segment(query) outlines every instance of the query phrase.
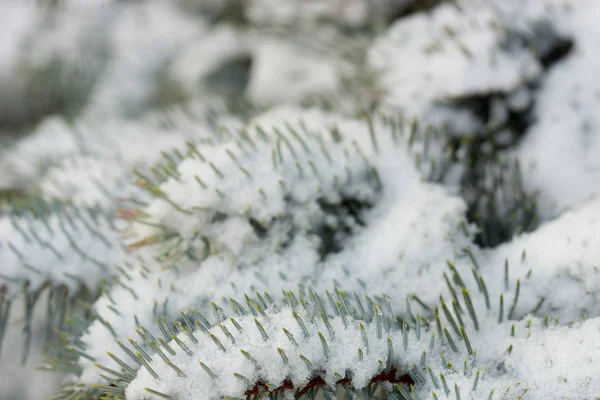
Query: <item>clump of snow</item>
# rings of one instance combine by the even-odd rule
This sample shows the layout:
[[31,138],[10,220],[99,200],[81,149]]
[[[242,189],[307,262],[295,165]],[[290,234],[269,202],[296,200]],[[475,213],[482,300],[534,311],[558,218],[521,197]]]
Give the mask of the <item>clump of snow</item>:
[[385,169],[379,169],[385,188],[373,209],[365,213],[365,226],[344,243],[344,249],[331,257],[319,266],[322,271],[318,281],[326,285],[337,281],[347,290],[370,294],[380,292],[393,294],[394,309],[405,312],[404,298],[411,295],[418,295],[421,301],[430,306],[436,302],[439,294],[445,290],[445,283],[440,278],[448,260],[456,262],[464,259],[463,248],[471,246],[471,234],[466,230],[465,214],[466,208],[463,200],[450,196],[443,188],[421,183],[417,180],[408,181],[401,178],[403,169],[391,161]]
[[[383,100],[383,107],[401,110],[424,120],[447,124],[453,132],[467,133],[493,127],[494,117],[489,121],[481,121],[470,111],[448,106],[454,102],[473,96],[502,93],[509,94],[508,103],[498,102],[492,109],[500,122],[508,107],[514,110],[528,108],[534,95],[532,123],[517,151],[523,170],[525,190],[539,192],[538,209],[543,219],[555,217],[566,209],[587,199],[599,190],[598,142],[595,138],[597,119],[595,112],[599,90],[591,78],[598,67],[596,45],[598,37],[594,24],[599,5],[591,0],[573,4],[549,0],[529,3],[524,6],[517,2],[460,2],[456,5],[442,5],[427,13],[422,13],[400,20],[374,43],[369,55],[370,65],[380,72],[379,85],[389,90]],[[534,82],[539,82],[539,90],[527,85]]]
[[[255,119],[244,131],[226,133],[223,140],[217,143],[202,143],[189,150],[189,156],[176,167],[176,176],[157,186],[160,194],[144,211],[148,216],[144,224],[133,224],[131,229],[140,239],[160,233],[154,228],[148,227],[147,223],[158,224],[186,239],[194,238],[199,228],[209,241],[213,239],[210,226],[215,216],[246,217],[249,223],[255,221],[266,229],[277,219],[291,218],[295,227],[309,229],[319,214],[319,200],[337,204],[344,198],[354,198],[362,202],[374,201],[375,193],[385,186],[379,168],[391,169],[395,167],[404,175],[394,183],[394,188],[399,187],[406,181],[409,188],[421,179],[408,152],[408,133],[400,137],[403,126],[386,126],[380,119],[364,120],[347,120],[315,110],[301,112],[291,109],[282,108]],[[435,159],[435,145],[433,144],[427,157]],[[152,182],[144,182],[152,189]]]
[[[597,338],[600,331],[600,320],[597,318],[567,326],[558,326],[558,319],[537,317],[524,314],[518,304],[532,296],[532,288],[525,285],[515,292],[515,278],[511,277],[500,285],[493,273],[482,269],[473,271],[478,283],[471,276],[450,271],[448,281],[454,286],[454,294],[441,299],[435,310],[435,319],[431,321],[439,338],[446,345],[441,350],[443,363],[430,363],[434,375],[444,374],[452,391],[455,382],[460,393],[478,390],[491,398],[503,398],[507,394],[535,399],[553,398],[559,392],[561,397],[590,398],[600,389],[600,381],[590,372],[600,368],[600,343]],[[439,395],[448,394],[441,383],[432,379],[420,387],[420,394],[426,395],[432,391]]]
[[[576,324],[571,327],[553,327],[545,329],[541,320],[531,322],[531,328],[522,329],[516,337],[513,352],[504,364],[511,373],[521,378],[521,385],[529,388],[527,398],[538,400],[550,398],[595,398],[600,392],[600,380],[596,372],[600,369],[600,318],[595,318]],[[530,325],[528,321],[519,325]]]
[[[404,310],[403,296],[418,293],[428,305],[436,301],[436,290],[423,290],[449,261],[464,259],[463,248],[470,246],[472,233],[464,218],[466,208],[464,203],[441,188],[424,184],[410,151],[420,152],[422,159],[435,159],[437,149],[433,137],[429,146],[401,131],[405,126],[394,127],[374,118],[370,121],[346,120],[316,111],[302,112],[281,108],[255,119],[250,126],[259,127],[220,143],[199,145],[177,168],[177,176],[160,185],[158,198],[140,213],[142,220],[133,221],[128,233],[138,238],[130,245],[136,247],[152,243],[164,243],[177,249],[171,253],[203,260],[209,253],[230,254],[241,268],[248,266],[266,276],[273,274],[260,252],[277,252],[285,257],[287,246],[297,238],[311,242],[316,241],[322,262],[315,264],[305,263],[304,268],[311,284],[329,286],[347,276],[356,276],[345,284],[353,290],[370,293],[383,291],[402,294],[394,302],[396,309]],[[328,208],[341,210],[338,216]],[[389,236],[397,237],[397,241],[388,241]],[[337,232],[329,238],[327,231]],[[423,285],[409,284],[415,280]]]
[[550,312],[551,316],[560,317],[565,321],[578,320],[582,315],[593,316],[600,316],[599,300],[600,286],[600,261],[597,250],[599,245],[597,232],[600,222],[600,199],[597,198],[578,208],[565,213],[560,218],[546,223],[533,232],[515,237],[512,241],[482,253],[482,267],[486,272],[489,281],[496,286],[502,286],[504,281],[505,263],[508,263],[508,272],[511,279],[520,279],[522,293],[519,300],[518,310],[520,314],[528,313],[534,309],[542,296],[547,298],[540,312]]
[[534,54],[525,44],[511,39],[510,27],[491,2],[467,2],[441,4],[428,13],[418,13],[399,20],[379,38],[375,40],[369,53],[369,65],[380,73],[377,84],[388,91],[383,99],[383,107],[401,110],[408,116],[435,123],[446,123],[454,131],[469,133],[478,128],[476,117],[467,111],[461,115],[444,104],[452,100],[482,93],[499,92],[508,93],[521,88],[523,84],[536,78],[541,74],[542,68]]
[[[451,325],[446,328],[452,333],[458,352],[445,352],[445,360],[449,363],[431,364],[435,374],[444,373],[451,389],[455,382],[462,393],[470,391],[477,380],[477,388],[484,395],[490,394],[493,399],[500,399],[507,395],[533,399],[562,398],[593,398],[600,390],[600,381],[593,372],[600,368],[600,342],[597,337],[600,332],[600,319],[596,318],[576,323],[570,326],[559,326],[552,320],[528,316],[518,321],[506,321],[506,313],[510,310],[508,301],[505,305],[503,322],[498,322],[499,312],[497,302],[492,312],[475,304],[478,319],[479,329],[475,330],[466,308],[463,303],[462,318],[474,356],[470,357],[465,340],[452,332]],[[443,394],[443,389],[436,387],[431,381],[421,388],[421,392],[425,394],[434,390],[438,395]],[[457,319],[457,314],[453,312],[453,318]]]
[[[515,323],[498,317],[498,306],[486,310],[481,293],[467,301],[460,299],[462,311],[451,314],[466,330],[457,333],[444,317],[444,333],[432,334],[433,327],[420,326],[416,321],[400,326],[393,324],[387,305],[376,305],[366,298],[366,309],[355,300],[349,301],[346,293],[335,290],[326,307],[310,288],[308,293],[301,291],[299,298],[287,291],[285,306],[275,305],[268,295],[246,299],[247,308],[231,299],[233,314],[230,319],[220,308],[213,306],[216,323],[212,328],[202,321],[195,332],[189,324],[195,317],[183,318],[175,339],[160,349],[161,356],[155,354],[146,366],[141,367],[124,392],[128,398],[145,398],[148,388],[176,398],[187,399],[201,394],[206,399],[243,395],[257,387],[261,390],[275,390],[280,387],[303,388],[318,374],[329,388],[345,377],[350,379],[343,384],[352,389],[361,389],[382,371],[394,371],[394,377],[409,372],[420,396],[470,392],[484,398],[500,399],[508,393],[542,399],[557,393],[584,398],[592,397],[599,387],[600,383],[589,371],[597,369],[600,362],[597,335],[600,329],[598,318],[568,327],[555,327],[540,319],[533,318]],[[135,361],[127,357],[126,363],[136,366]],[[339,306],[336,313],[328,304]],[[259,382],[265,383],[265,387],[254,386]],[[576,366],[584,363],[584,372]]]
[[[548,323],[538,318],[528,318],[523,321],[498,323],[497,316],[479,313],[479,330],[473,330],[469,322],[468,334],[469,344],[475,356],[469,357],[466,341],[456,334],[453,339],[459,352],[449,351],[445,353],[445,363],[431,363],[432,371],[436,377],[444,373],[449,388],[454,392],[456,383],[459,393],[472,392],[474,387],[484,398],[501,399],[507,395],[534,399],[561,398],[593,398],[600,389],[600,382],[593,372],[600,368],[600,343],[597,338],[600,331],[600,320],[596,318],[568,327],[564,326],[558,327],[552,322]],[[432,392],[442,395],[446,392],[439,378],[436,386],[432,379],[420,388],[420,394],[426,396]],[[465,309],[462,318],[470,318]]]
[[585,201],[600,191],[600,122],[597,111],[600,98],[600,87],[594,78],[600,65],[596,44],[600,38],[595,22],[600,10],[600,5],[593,1],[581,1],[568,6],[560,3],[544,7],[533,3],[520,17],[526,21],[545,20],[573,42],[573,48],[566,58],[554,65],[542,82],[538,93],[534,114],[537,122],[529,129],[517,152],[524,170],[524,183],[529,190],[539,192],[538,210],[544,219],[555,217],[567,209]]
[[[344,301],[336,311],[323,309],[325,320],[320,316],[316,299],[313,295],[302,299],[304,307],[292,293],[291,305],[280,306],[264,303],[258,299],[250,301],[248,310],[244,305],[234,317],[218,319],[219,325],[210,328],[201,325],[202,329],[176,335],[190,352],[186,352],[174,341],[169,342],[176,352],[169,360],[187,376],[178,376],[156,354],[148,366],[161,378],[153,379],[147,369],[140,369],[136,377],[126,389],[126,398],[143,399],[147,394],[146,387],[180,399],[204,398],[209,399],[242,395],[259,381],[274,389],[288,381],[296,388],[302,388],[317,372],[329,387],[349,373],[352,388],[364,388],[381,370],[390,371],[392,367],[400,368],[417,363],[431,338],[424,332],[409,331],[403,338],[403,332],[392,326],[391,314],[385,312],[383,306],[370,304],[363,298],[367,311],[359,311],[355,302]],[[206,372],[198,362],[203,362],[211,372]],[[336,292],[336,298],[342,303],[340,296]],[[260,315],[253,307],[261,309]]]

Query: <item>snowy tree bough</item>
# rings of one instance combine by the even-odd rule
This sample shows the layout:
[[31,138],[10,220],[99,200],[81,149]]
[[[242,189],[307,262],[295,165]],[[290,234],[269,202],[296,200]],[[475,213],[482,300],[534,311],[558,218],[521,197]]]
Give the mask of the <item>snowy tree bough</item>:
[[[45,118],[33,135],[0,153],[0,187],[49,200],[58,197],[61,208],[45,207],[40,215],[36,201],[2,206],[0,218],[0,339],[4,336],[1,389],[10,400],[26,398],[34,379],[12,367],[44,344],[45,368],[68,375],[56,399],[141,398],[279,398],[498,399],[597,398],[600,388],[595,371],[600,370],[598,248],[597,120],[594,111],[599,91],[592,72],[597,70],[597,3],[593,0],[488,1],[461,0],[426,6],[426,12],[401,16],[390,28],[380,25],[382,14],[395,19],[409,1],[290,1],[289,7],[263,7],[272,0],[231,1],[123,2],[64,0],[49,18],[37,18],[31,4],[6,6],[0,19],[12,26],[0,40],[0,85],[8,82],[8,105],[21,110],[22,89],[38,80],[14,78],[15,66],[52,76],[59,64],[68,73],[93,35],[92,60],[102,58],[98,69],[85,65],[83,79],[52,93],[60,99],[77,99],[78,119],[57,103],[64,117]],[[187,118],[187,105],[155,113],[154,108],[200,96],[202,104],[231,95],[242,103],[317,105],[328,112],[280,107],[259,116],[254,104],[218,110],[208,118]],[[69,17],[99,8],[104,9],[92,30]],[[23,44],[41,31],[45,36],[28,47]],[[31,105],[45,115],[43,96]],[[119,221],[109,221],[107,211],[116,207]],[[374,113],[356,117],[355,111],[364,108]],[[137,187],[130,185],[134,167]]]
[[48,289],[50,295],[46,312],[47,323],[46,340],[48,344],[56,341],[55,332],[68,332],[71,328],[67,322],[83,311],[78,303],[95,301],[113,270],[113,265],[124,257],[124,252],[115,237],[117,232],[111,217],[102,210],[80,208],[59,201],[49,202],[30,200],[9,208],[6,215],[0,216],[0,259],[3,267],[0,276],[0,300],[2,304],[2,315],[0,319],[0,345],[5,330],[12,304],[16,297],[25,297],[25,308],[23,318],[24,348],[22,362],[26,362],[31,338],[31,325],[36,305],[40,295]]
[[[269,123],[269,114],[264,116],[265,126],[252,122],[248,128],[234,133],[224,132],[221,142],[196,145],[188,143],[187,155],[178,154],[166,155],[168,161],[161,172],[155,171],[153,176],[138,173],[137,184],[155,199],[144,209],[121,210],[123,218],[132,220],[131,233],[140,239],[131,244],[132,249],[161,240],[172,240],[177,237],[185,241],[202,240],[210,246],[218,248],[220,231],[212,232],[212,225],[220,229],[228,222],[238,221],[254,232],[250,237],[259,237],[280,220],[290,219],[295,229],[319,230],[318,215],[326,216],[335,207],[359,207],[344,213],[359,217],[360,209],[372,202],[381,187],[380,175],[374,162],[380,147],[388,152],[397,147],[401,158],[405,148],[416,153],[415,158],[427,175],[444,174],[444,155],[432,131],[419,131],[416,125],[409,126],[400,121],[368,117],[365,121],[340,119],[330,114],[313,111],[306,115],[293,110],[282,109],[272,114],[276,121],[282,119],[277,113],[289,114],[288,122]],[[307,218],[310,225],[299,226],[300,218]],[[238,193],[229,196],[235,186]],[[408,168],[411,163],[401,160]],[[236,253],[240,249],[227,249]]]
[[[403,125],[388,117],[346,120],[319,112],[295,114],[285,107],[258,118],[252,131],[224,132],[219,140],[188,145],[187,154],[166,152],[164,168],[152,177],[139,173],[138,184],[152,199],[143,208],[120,211],[130,224],[126,231],[134,237],[129,247],[153,256],[159,264],[149,268],[141,264],[120,272],[124,278],[95,304],[95,320],[81,337],[68,338],[63,344],[63,361],[49,364],[82,376],[82,383],[66,385],[57,399],[75,395],[93,397],[102,391],[118,399],[136,388],[139,398],[150,395],[192,398],[206,389],[190,388],[184,380],[172,382],[174,386],[164,387],[162,379],[136,387],[137,366],[154,378],[172,370],[178,378],[198,372],[212,378],[219,370],[204,360],[190,371],[179,360],[179,348],[188,356],[201,341],[202,353],[227,348],[224,342],[255,344],[283,326],[270,323],[284,317],[278,310],[299,305],[319,335],[307,335],[324,350],[338,346],[338,336],[328,331],[328,324],[347,328],[344,317],[368,322],[379,340],[377,314],[356,313],[358,304],[339,310],[347,297],[337,290],[324,296],[331,308],[325,312],[316,290],[304,290],[295,301],[289,297],[290,288],[314,284],[319,292],[332,283],[353,291],[374,293],[375,287],[386,287],[397,296],[377,298],[390,321],[384,328],[390,336],[395,328],[397,337],[389,342],[393,351],[404,339],[405,332],[431,332],[439,338],[441,348],[464,357],[450,363],[457,366],[476,353],[470,345],[491,334],[487,327],[542,309],[546,293],[529,310],[519,307],[520,279],[511,295],[501,293],[498,307],[491,300],[499,294],[497,282],[488,287],[484,280],[486,259],[479,259],[463,217],[464,206],[449,209],[436,205],[450,222],[449,249],[440,251],[437,262],[450,270],[422,266],[426,279],[409,272],[421,259],[410,253],[408,273],[397,259],[365,259],[374,243],[361,250],[360,241],[386,228],[374,216],[392,217],[387,203],[402,207],[404,193],[418,199],[421,191],[432,197],[414,163],[431,176],[436,176],[436,161],[444,158],[444,150],[430,129],[421,134],[416,124]],[[489,395],[494,386],[482,383],[480,373],[465,369],[460,377],[453,368],[446,368],[428,379],[424,368],[414,370],[422,355],[422,348],[409,362],[393,361],[394,375],[376,378],[385,371],[381,367],[357,382],[358,371],[351,369],[352,363],[323,375],[316,373],[332,366],[322,358],[328,354],[320,350],[318,355],[298,357],[298,362],[318,365],[301,380],[256,376],[256,371],[234,370],[222,376],[223,388],[239,387],[238,396],[273,391],[296,390],[296,395],[330,390],[336,384],[350,391],[366,389],[368,396],[375,383],[391,392],[390,398],[410,398],[412,392],[435,389],[447,394],[446,379],[457,378],[456,391],[468,383]],[[267,295],[245,299],[248,309],[239,308],[234,300],[242,290],[270,291],[274,288],[284,289],[283,303]],[[343,205],[357,195],[370,209],[350,209]],[[235,323],[222,315],[222,300],[229,298]],[[240,352],[245,360],[257,360],[269,351],[243,349],[251,358]],[[216,326],[193,312],[195,308],[202,314],[211,308],[216,317]],[[406,283],[422,281],[436,290],[407,289]],[[510,374],[492,382],[506,388],[516,384]],[[295,115],[312,116],[304,122],[281,124],[282,114],[284,121]],[[321,220],[331,219],[331,233],[322,233]],[[234,396],[217,388],[204,396]],[[98,385],[97,367],[111,386]],[[352,279],[341,279],[345,274],[359,276],[359,286],[352,286]],[[195,328],[209,336],[204,342],[191,333]],[[506,352],[505,348],[488,350],[497,358]],[[197,287],[193,282],[215,282],[215,286]],[[333,232],[335,236],[324,252],[322,245]],[[475,285],[466,284],[465,274],[475,276]],[[341,337],[352,337],[358,333],[356,326]],[[402,385],[404,375],[409,376],[413,387]],[[168,359],[165,372],[155,364]],[[415,306],[423,310],[416,317],[410,309]],[[370,278],[359,271],[364,267],[375,277]],[[178,317],[178,310],[184,310],[175,324],[165,322]],[[390,269],[398,272],[381,282]],[[407,221],[393,227],[400,233]],[[306,335],[299,321],[297,334]],[[477,303],[468,293],[478,291]],[[295,265],[292,260],[302,254],[303,259]],[[206,360],[220,360],[217,352]],[[348,148],[353,148],[358,157],[350,156]],[[142,341],[130,337],[135,330]],[[116,339],[117,345],[107,343],[107,338]],[[267,357],[257,364],[264,366],[269,362]],[[403,250],[420,254],[419,248]],[[441,372],[445,385],[436,380]],[[111,358],[120,367],[110,367]],[[411,278],[402,283],[404,272]],[[200,323],[191,324],[193,314]],[[369,369],[382,364],[373,361]],[[461,343],[467,353],[458,350]],[[400,312],[391,314],[392,306]],[[123,347],[128,341],[134,347]]]
[[[491,304],[485,281],[479,275],[473,295],[463,285],[461,297],[452,301],[452,312],[442,298],[434,320],[417,314],[403,320],[393,313],[387,296],[362,299],[336,288],[321,298],[313,289],[300,290],[297,295],[287,290],[280,305],[268,293],[245,296],[243,303],[230,298],[231,315],[213,303],[214,324],[198,312],[184,313],[173,324],[160,318],[158,339],[142,326],[135,330],[140,339],[129,339],[130,345],[119,344],[126,354],[124,360],[110,353],[114,365],[96,365],[109,385],[100,387],[109,398],[145,399],[150,398],[192,399],[201,396],[208,399],[233,398],[310,398],[320,393],[331,399],[341,393],[359,395],[364,399],[379,398],[384,392],[389,399],[461,397],[461,392],[490,399],[520,396],[530,393],[531,398],[544,398],[556,390],[566,393],[572,389],[553,386],[554,370],[548,369],[551,379],[539,374],[529,375],[531,366],[542,367],[526,353],[521,357],[518,352],[544,336],[552,346],[559,337],[568,338],[562,345],[578,352],[577,329],[556,328],[549,320],[532,317],[519,322],[513,320],[519,295],[519,281],[515,293],[501,293],[498,305]],[[577,379],[582,383],[581,394],[592,394],[599,384],[596,378],[579,376],[573,370],[563,380]],[[600,365],[597,337],[589,343],[595,350],[589,359],[592,366]],[[598,318],[579,324],[592,331],[600,328]],[[147,344],[148,351],[140,350],[139,341]],[[458,274],[453,279],[465,283]],[[497,342],[488,341],[496,335]]]
[[[285,393],[294,393],[295,398],[314,395],[321,391],[332,395],[343,388],[346,393],[362,394],[365,399],[375,398],[379,385],[392,398],[409,398],[429,380],[435,383],[436,389],[442,389],[427,364],[427,353],[437,350],[435,336],[426,327],[429,323],[418,314],[410,324],[391,314],[389,304],[377,304],[368,296],[362,300],[357,296],[350,296],[336,288],[334,296],[327,292],[329,303],[309,288],[309,293],[301,291],[297,295],[287,291],[285,305],[277,305],[268,294],[246,299],[245,306],[231,299],[232,316],[227,317],[222,309],[214,304],[214,313],[218,323],[213,327],[206,325],[206,318],[183,315],[182,323],[169,324],[162,322],[163,335],[171,334],[171,342],[158,338],[164,347],[160,348],[157,343],[149,343],[156,353],[149,359],[130,350],[126,353],[134,358],[134,368],[122,360],[112,358],[129,373],[140,367],[135,376],[119,373],[113,369],[99,365],[100,370],[108,373],[105,378],[117,387],[103,387],[109,395],[141,399],[152,393],[156,398],[192,399],[201,396],[208,399],[237,396],[287,398]],[[141,341],[153,341],[145,329],[141,327]],[[120,389],[129,379],[130,383],[125,388]],[[445,330],[448,339],[452,336]]]

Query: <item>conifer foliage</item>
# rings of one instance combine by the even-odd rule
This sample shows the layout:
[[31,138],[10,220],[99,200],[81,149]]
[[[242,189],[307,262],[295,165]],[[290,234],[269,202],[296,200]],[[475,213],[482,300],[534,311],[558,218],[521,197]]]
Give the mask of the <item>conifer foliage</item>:
[[[69,400],[374,399],[597,399],[600,393],[600,210],[598,85],[598,3],[592,0],[320,1],[223,0],[0,2],[0,25],[10,27],[0,43],[0,120],[0,398]],[[37,391],[39,379],[55,380],[52,393]]]

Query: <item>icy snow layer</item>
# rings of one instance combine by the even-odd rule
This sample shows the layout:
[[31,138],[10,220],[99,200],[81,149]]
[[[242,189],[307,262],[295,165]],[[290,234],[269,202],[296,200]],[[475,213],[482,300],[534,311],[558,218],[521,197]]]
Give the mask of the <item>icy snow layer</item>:
[[545,18],[560,29],[563,35],[573,40],[574,48],[569,56],[555,66],[542,82],[534,112],[537,121],[528,131],[518,149],[518,156],[523,167],[526,189],[539,192],[538,209],[544,219],[552,218],[569,208],[584,201],[600,191],[600,119],[598,111],[600,104],[600,84],[597,78],[600,62],[598,47],[600,36],[597,22],[600,17],[600,4],[596,1],[580,1],[576,2],[559,2],[553,7],[545,7],[533,1],[520,18]]
[[3,216],[0,220],[0,263],[2,267],[0,274],[0,286],[7,287],[9,296],[17,294],[25,287],[30,290],[36,290],[42,285],[49,282],[53,285],[63,284],[75,290],[83,283],[93,289],[100,279],[108,277],[112,270],[113,265],[121,261],[125,257],[123,249],[119,244],[116,237],[118,233],[111,217],[101,212],[62,206],[62,210],[50,211],[40,209],[37,218],[29,213],[19,216]]
[[516,40],[502,14],[498,13],[491,2],[459,1],[457,5],[447,3],[434,8],[430,13],[419,13],[399,20],[379,38],[375,40],[369,53],[369,65],[379,73],[378,86],[387,91],[382,100],[382,107],[400,110],[410,117],[418,117],[421,122],[447,123],[452,132],[469,133],[480,129],[481,122],[469,111],[452,110],[443,104],[450,100],[494,92],[507,93],[515,90],[525,83],[539,76],[542,69],[532,50],[522,41]]
[[283,3],[276,0],[250,0],[246,12],[249,19],[258,25],[266,24],[292,26],[297,24],[304,25],[327,21],[350,27],[356,28],[385,19],[389,15],[401,11],[411,4],[414,0],[325,0],[319,1],[311,0],[307,1],[295,0],[290,0]]
[[518,309],[520,315],[533,311],[542,297],[546,298],[541,312],[562,318],[564,322],[578,319],[582,316],[600,316],[600,258],[598,250],[600,243],[598,232],[600,228],[600,198],[596,198],[577,209],[567,212],[556,220],[548,222],[533,232],[515,237],[512,241],[494,249],[483,252],[481,264],[491,286],[498,287],[503,285],[504,279],[505,263],[508,262],[508,274],[511,279],[521,279],[521,293]]

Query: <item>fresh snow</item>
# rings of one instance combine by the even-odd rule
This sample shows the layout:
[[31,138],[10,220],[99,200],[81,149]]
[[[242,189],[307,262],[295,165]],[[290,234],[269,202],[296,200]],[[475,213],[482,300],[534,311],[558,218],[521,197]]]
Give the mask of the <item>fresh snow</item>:
[[[350,372],[352,386],[362,388],[383,368],[407,365],[417,385],[411,395],[423,399],[459,398],[592,399],[600,394],[600,261],[597,234],[600,217],[600,153],[597,80],[600,4],[594,0],[461,0],[443,3],[400,17],[386,27],[384,20],[418,4],[408,0],[297,1],[248,0],[231,21],[222,17],[230,2],[163,1],[123,2],[68,0],[51,13],[32,1],[0,0],[0,91],[5,94],[0,106],[0,134],[22,135],[18,140],[2,138],[0,153],[0,192],[25,190],[53,209],[28,209],[2,204],[0,215],[0,302],[1,386],[8,399],[51,397],[22,383],[45,381],[28,368],[13,368],[21,357],[23,303],[38,289],[63,285],[73,294],[82,286],[103,291],[92,307],[95,320],[73,321],[77,331],[64,350],[84,353],[65,382],[82,397],[94,397],[92,384],[107,384],[95,363],[125,373],[106,352],[121,358],[137,371],[124,391],[128,399],[149,399],[147,388],[181,399],[240,397],[259,380],[277,387],[287,380],[302,388],[317,370],[330,386]],[[505,217],[520,195],[536,195],[538,227],[492,249],[475,245],[475,226],[467,221],[468,205],[483,191]],[[469,154],[451,148],[464,140],[478,140],[492,131],[500,160],[520,163],[524,193],[510,173],[494,180],[497,165],[484,165],[480,181],[465,187]],[[47,303],[43,292],[25,326],[33,331],[32,357],[39,362]],[[157,322],[197,318],[196,310],[209,320],[173,339]],[[147,361],[160,380],[138,365],[116,341],[130,347],[130,338],[153,357]],[[169,368],[148,338],[165,336],[159,349],[177,366]],[[307,338],[291,310],[296,309],[308,328]],[[65,76],[47,76],[57,61]],[[64,105],[78,114],[52,115]],[[407,320],[408,326],[396,326],[395,314]],[[284,326],[297,339],[297,348],[283,331]],[[49,81],[50,89],[27,86]],[[355,293],[368,311],[358,311]],[[310,302],[298,304],[289,291]],[[518,115],[520,127],[507,126]],[[458,330],[463,325],[471,347]],[[476,211],[486,214],[485,200]]]

